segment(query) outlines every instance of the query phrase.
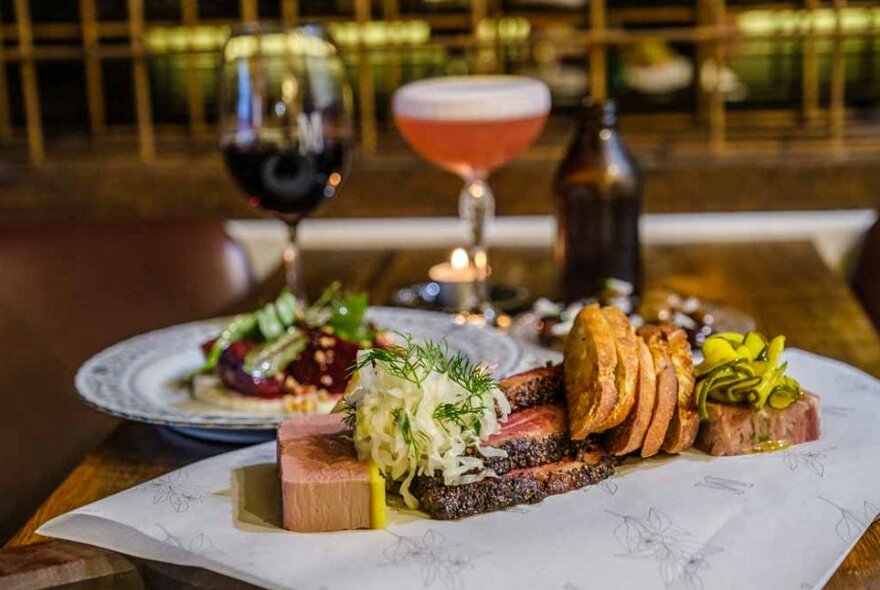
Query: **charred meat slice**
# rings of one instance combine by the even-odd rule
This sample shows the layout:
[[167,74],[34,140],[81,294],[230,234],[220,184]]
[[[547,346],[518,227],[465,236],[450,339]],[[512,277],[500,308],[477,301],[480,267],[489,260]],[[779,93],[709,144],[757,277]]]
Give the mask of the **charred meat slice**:
[[511,406],[511,413],[522,409],[539,405],[549,404],[561,400],[564,396],[562,367],[559,365],[534,369],[508,377],[500,381],[499,386]]
[[506,451],[508,456],[483,459],[485,466],[500,474],[514,470],[556,462],[573,455],[576,450],[568,435],[565,406],[561,404],[549,404],[521,410],[510,415],[507,421],[502,424],[501,430],[490,436],[483,442],[484,446],[496,448]]
[[514,470],[498,478],[488,478],[476,483],[451,486],[445,486],[433,479],[423,479],[415,481],[414,492],[423,509],[434,519],[453,520],[498,510],[521,504],[531,504],[539,502],[548,496],[560,494],[594,484],[613,475],[613,458],[603,457],[594,462],[586,463],[578,459],[571,459],[531,468]]

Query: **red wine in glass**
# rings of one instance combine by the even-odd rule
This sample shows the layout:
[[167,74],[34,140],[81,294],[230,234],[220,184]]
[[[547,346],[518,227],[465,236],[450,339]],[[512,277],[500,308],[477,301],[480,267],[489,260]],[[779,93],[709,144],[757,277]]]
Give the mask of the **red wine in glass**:
[[243,192],[251,205],[274,213],[281,218],[298,219],[304,217],[320,204],[334,196],[343,178],[347,165],[350,148],[347,142],[338,142],[325,139],[321,150],[303,153],[296,145],[281,146],[270,144],[228,144],[223,149],[223,157],[227,168]]
[[320,27],[309,25],[290,29],[267,23],[247,23],[233,28],[222,52],[220,99],[220,148],[227,168],[251,205],[272,213],[287,224],[289,236],[283,255],[287,282],[293,294],[305,301],[305,295],[299,280],[301,260],[296,237],[298,223],[318,206],[336,194],[347,172],[352,137],[351,96],[342,62],[335,47]]

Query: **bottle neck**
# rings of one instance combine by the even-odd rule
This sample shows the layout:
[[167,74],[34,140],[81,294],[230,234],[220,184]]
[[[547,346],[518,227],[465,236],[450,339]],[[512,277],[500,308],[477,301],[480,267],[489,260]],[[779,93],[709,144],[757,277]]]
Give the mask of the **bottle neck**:
[[580,119],[579,128],[582,132],[587,131],[596,133],[603,130],[607,130],[613,133],[617,133],[617,127],[616,120],[601,119],[589,115],[585,115]]
[[617,125],[617,113],[616,106],[613,101],[605,101],[596,103],[590,102],[585,103],[581,111],[580,123],[582,128],[601,129],[605,128],[615,130]]

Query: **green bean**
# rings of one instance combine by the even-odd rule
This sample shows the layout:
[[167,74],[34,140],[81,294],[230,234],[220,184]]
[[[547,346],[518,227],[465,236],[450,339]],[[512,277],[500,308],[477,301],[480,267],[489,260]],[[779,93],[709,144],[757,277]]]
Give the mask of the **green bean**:
[[294,295],[288,289],[284,289],[275,301],[275,307],[279,319],[285,328],[292,326],[294,324],[299,306],[299,303]]
[[303,332],[295,328],[289,328],[285,334],[271,342],[266,343],[248,352],[245,358],[243,368],[246,373],[255,378],[263,378],[281,373],[286,367],[292,363],[307,345],[308,339]]
[[247,338],[254,330],[257,326],[257,320],[254,314],[241,314],[234,317],[232,321],[227,325],[215,341],[206,357],[205,363],[196,371],[196,374],[206,372],[212,370],[216,365],[223,351],[230,346],[233,342]]
[[257,321],[261,333],[266,341],[271,341],[281,336],[285,330],[279,317],[274,303],[269,303],[256,312]]

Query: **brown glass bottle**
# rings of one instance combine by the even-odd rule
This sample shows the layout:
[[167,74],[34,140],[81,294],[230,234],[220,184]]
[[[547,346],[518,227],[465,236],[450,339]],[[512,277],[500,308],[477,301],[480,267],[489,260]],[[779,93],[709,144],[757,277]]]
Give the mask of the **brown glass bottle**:
[[555,191],[557,199],[557,257],[561,266],[563,294],[568,302],[598,294],[610,278],[630,284],[634,295],[641,292],[641,260],[639,234],[639,218],[641,210],[641,181],[636,163],[625,147],[616,129],[616,110],[613,101],[585,104],[578,129],[555,178]]

